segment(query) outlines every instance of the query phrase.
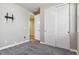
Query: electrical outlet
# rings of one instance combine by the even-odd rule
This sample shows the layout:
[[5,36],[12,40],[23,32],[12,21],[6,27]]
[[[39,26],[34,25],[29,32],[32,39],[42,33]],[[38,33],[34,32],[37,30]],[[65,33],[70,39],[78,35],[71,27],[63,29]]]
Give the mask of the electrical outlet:
[[24,40],[26,37],[27,36],[24,36]]

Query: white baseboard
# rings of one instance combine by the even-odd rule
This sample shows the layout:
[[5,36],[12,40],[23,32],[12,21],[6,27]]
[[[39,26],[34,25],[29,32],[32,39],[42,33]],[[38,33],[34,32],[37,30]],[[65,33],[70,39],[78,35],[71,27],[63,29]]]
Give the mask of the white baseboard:
[[44,42],[40,42],[42,44],[46,44]]
[[22,44],[30,41],[28,40],[24,41],[21,42],[17,43],[16,43],[6,46],[0,48],[0,50],[2,50],[8,48],[13,47],[17,45]]
[[75,49],[71,49],[69,50],[77,53],[77,55],[79,55],[78,51]]
[[[42,44],[48,45],[53,46],[49,44],[44,42],[39,42]],[[53,47],[55,47],[54,45]]]
[[[79,54],[79,52],[75,49],[67,49],[69,50],[77,53],[78,56]],[[45,42],[41,42],[39,43],[44,44],[49,45],[45,43],[43,43]]]
[[79,52],[78,50],[78,54],[79,56]]

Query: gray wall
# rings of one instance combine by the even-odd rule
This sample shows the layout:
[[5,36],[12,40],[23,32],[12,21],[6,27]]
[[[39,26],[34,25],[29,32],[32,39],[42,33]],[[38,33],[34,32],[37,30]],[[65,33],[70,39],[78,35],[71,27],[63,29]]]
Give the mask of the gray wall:
[[77,44],[78,54],[79,52],[79,4],[77,4]]
[[73,49],[77,49],[77,4],[70,4],[70,12],[69,15],[70,13],[69,19],[70,17],[70,48]]
[[41,7],[40,10],[40,18],[41,16],[40,21],[40,41],[43,42],[44,42],[44,31],[45,33],[44,26],[44,7]]
[[[0,4],[0,48],[3,47],[10,45],[20,43],[18,42],[22,42],[28,40],[29,40],[28,35],[28,23],[29,15],[31,15],[31,13],[26,10],[18,5],[16,4],[7,4],[5,3],[3,4],[4,3]],[[8,11],[8,13],[10,17],[13,13],[14,17],[14,21],[13,24],[10,18],[9,21],[6,22],[5,16]],[[24,36],[26,36],[25,40],[24,37]]]

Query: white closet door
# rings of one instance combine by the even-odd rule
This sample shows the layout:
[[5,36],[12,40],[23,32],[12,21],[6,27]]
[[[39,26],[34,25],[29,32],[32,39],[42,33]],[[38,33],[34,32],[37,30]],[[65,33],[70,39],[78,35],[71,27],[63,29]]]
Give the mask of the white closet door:
[[45,10],[45,18],[44,16],[45,20],[45,43],[49,45],[55,46],[55,36],[56,38],[55,31],[56,31],[55,28],[55,24],[56,16],[56,12],[55,8],[50,8],[52,9],[49,8]]
[[68,4],[66,5],[57,7],[57,15],[56,24],[57,26],[56,27],[57,31],[56,32],[57,36],[56,41],[56,46],[59,47],[67,49],[69,49],[70,45],[69,36],[69,5]]
[[58,47],[62,48],[69,49],[70,45],[69,36],[69,32],[68,34],[69,30],[69,6],[68,5],[64,5],[59,7],[58,6],[52,7],[45,10],[45,42],[46,44]]
[[35,18],[35,39],[40,40],[40,15],[36,15]]

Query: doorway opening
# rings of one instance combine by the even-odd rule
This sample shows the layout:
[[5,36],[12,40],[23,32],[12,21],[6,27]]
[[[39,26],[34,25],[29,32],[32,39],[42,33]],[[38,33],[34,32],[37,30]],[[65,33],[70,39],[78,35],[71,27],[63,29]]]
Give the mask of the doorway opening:
[[35,42],[35,20],[34,15],[30,15],[29,26],[30,34],[29,32],[30,42]]
[[36,15],[30,15],[29,26],[29,34],[30,42],[40,41],[40,14]]

